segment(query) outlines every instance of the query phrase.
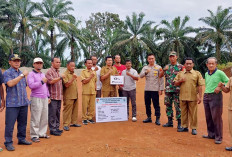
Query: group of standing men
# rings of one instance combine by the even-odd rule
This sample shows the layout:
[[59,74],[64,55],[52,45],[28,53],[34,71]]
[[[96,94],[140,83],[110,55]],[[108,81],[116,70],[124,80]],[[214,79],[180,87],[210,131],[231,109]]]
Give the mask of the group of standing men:
[[[146,80],[144,96],[147,117],[142,123],[152,123],[151,112],[151,102],[153,102],[156,119],[155,124],[160,126],[160,112],[159,95],[165,94],[166,113],[169,121],[162,127],[173,127],[173,113],[172,104],[173,102],[176,110],[177,132],[188,132],[189,121],[192,131],[192,135],[197,135],[197,110],[202,98],[202,85],[206,85],[203,100],[204,104],[208,135],[203,135],[203,138],[214,139],[216,144],[222,143],[222,109],[223,107],[221,90],[225,92],[229,92],[231,88],[231,81],[226,85],[229,79],[222,71],[216,68],[217,62],[216,58],[212,57],[207,59],[207,63],[208,71],[205,75],[205,84],[199,71],[193,70],[194,62],[193,58],[185,58],[184,65],[178,64],[176,52],[172,51],[169,55],[170,63],[163,68],[155,63],[155,57],[152,53],[147,56],[148,65],[144,66],[139,76],[136,70],[132,68],[132,64],[131,60],[126,60],[125,66],[121,64],[121,60],[119,54],[114,57],[115,64],[113,66],[113,59],[110,55],[105,58],[106,65],[102,68],[97,65],[97,57],[93,56],[89,59],[84,60],[86,68],[81,72],[82,92],[82,120],[83,124],[93,123],[95,99],[97,97],[116,97],[118,92],[120,97],[127,97],[128,118],[129,116],[129,100],[131,100],[132,108],[132,121],[137,121],[136,116],[136,80],[145,76]],[[45,75],[42,73],[43,61],[41,58],[35,58],[33,64],[34,70],[28,74],[28,72],[19,70],[21,59],[18,55],[14,54],[9,57],[9,63],[11,67],[2,74],[0,70],[0,81],[1,105],[0,112],[6,105],[5,134],[5,145],[7,150],[11,151],[15,150],[12,139],[14,125],[17,119],[18,131],[17,136],[18,140],[18,144],[27,145],[33,144],[25,140],[26,134],[28,105],[30,104],[31,115],[30,130],[31,140],[34,142],[40,142],[40,138],[51,138],[46,134],[48,125],[51,135],[60,136],[64,130],[60,130],[60,117],[61,103],[63,99],[63,129],[68,132],[71,127],[82,127],[77,123],[78,111],[78,99],[77,76],[74,72],[75,66],[75,62],[71,61],[67,61],[67,70],[62,74],[59,73],[60,63],[60,59],[56,57],[52,59],[52,65]],[[114,85],[110,84],[110,76],[120,75],[124,76],[124,85]],[[27,98],[26,88],[27,84],[31,90],[31,104]],[[2,83],[6,85],[6,104],[5,106],[4,93]],[[227,147],[226,150],[232,150],[232,147]],[[229,119],[232,114],[229,111]],[[230,120],[230,131],[232,124]],[[25,77],[27,75],[27,82]]]

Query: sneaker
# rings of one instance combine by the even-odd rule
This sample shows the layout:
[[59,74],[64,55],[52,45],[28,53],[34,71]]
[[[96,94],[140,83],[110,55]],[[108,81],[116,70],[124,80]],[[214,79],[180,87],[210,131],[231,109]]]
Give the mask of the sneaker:
[[9,151],[14,151],[15,149],[13,145],[11,144],[9,145],[5,145],[6,149]]
[[61,133],[56,131],[50,131],[50,134],[56,136],[61,136]]
[[81,127],[81,125],[79,124],[71,124],[70,127]]
[[46,134],[44,136],[40,136],[39,138],[43,138],[48,139],[51,137]]
[[66,131],[69,131],[70,130],[68,126],[64,126],[64,128],[62,128]]
[[63,133],[63,130],[57,129],[56,131],[60,133]]
[[21,140],[17,142],[19,143],[17,144],[22,145],[31,145],[33,143],[25,140]]
[[95,121],[91,119],[92,120],[87,120],[88,123],[95,124]]
[[40,139],[36,137],[33,137],[31,140],[31,141],[36,143],[40,142]]
[[136,122],[137,121],[136,117],[132,117],[132,122]]
[[87,120],[83,120],[82,122],[84,125],[88,125],[88,121]]
[[152,123],[152,120],[149,116],[147,119],[143,120],[143,123]]

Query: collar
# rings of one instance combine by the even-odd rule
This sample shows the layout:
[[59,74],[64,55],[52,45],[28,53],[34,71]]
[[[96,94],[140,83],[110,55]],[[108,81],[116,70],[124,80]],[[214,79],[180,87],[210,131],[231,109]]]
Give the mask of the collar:
[[89,72],[94,70],[91,70],[93,69],[88,70],[87,67],[85,70]]
[[74,72],[69,71],[71,70],[66,69],[66,72],[70,74],[74,74]]
[[[188,72],[193,73],[194,70],[192,69]],[[184,69],[184,73],[187,73],[186,69]]]
[[211,75],[209,69],[208,71],[208,75],[210,75],[210,76],[214,74],[217,70],[217,67],[213,72]]
[[52,65],[51,68],[53,71],[59,72],[59,69],[55,69]]
[[15,72],[21,73],[20,69],[18,69],[18,71],[12,67],[11,66],[9,70]]
[[[111,67],[108,66],[106,64],[106,68],[108,69]],[[112,69],[114,67],[112,66],[111,66]]]
[[37,72],[34,68],[33,71],[35,73],[43,73],[41,72]]

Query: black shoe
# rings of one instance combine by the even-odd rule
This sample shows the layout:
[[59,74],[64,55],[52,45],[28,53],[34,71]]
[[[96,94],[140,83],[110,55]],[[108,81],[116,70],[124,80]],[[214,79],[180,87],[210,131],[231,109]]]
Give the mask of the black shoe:
[[172,117],[168,117],[168,122],[165,124],[161,126],[165,127],[173,127],[173,121]]
[[57,131],[50,131],[50,134],[56,136],[61,136],[61,133]]
[[215,141],[215,144],[221,144],[223,142],[221,141]]
[[71,124],[70,127],[81,127],[81,125],[79,124]]
[[232,147],[226,147],[225,150],[230,151],[232,151]]
[[156,117],[155,125],[156,123],[156,125],[160,125],[160,117]]
[[88,120],[86,121],[92,124],[95,124],[95,121],[91,119],[92,120]]
[[40,142],[40,139],[36,137],[34,137],[30,140],[33,140],[31,141],[36,143]]
[[84,120],[82,121],[84,125],[88,125],[88,121],[86,120]]
[[22,145],[31,145],[33,143],[25,140],[22,140],[17,142],[19,143],[17,144]]
[[215,137],[211,137],[207,135],[203,135],[202,137],[204,138],[211,139],[215,139]]
[[188,132],[188,128],[181,128],[176,131],[178,132]]
[[6,149],[9,151],[14,151],[15,150],[14,146],[10,144],[11,145],[5,145]]
[[62,133],[63,133],[63,130],[58,129],[55,131]]
[[197,135],[197,130],[196,129],[192,129],[192,135]]
[[152,119],[150,117],[146,119],[142,121],[144,122],[142,123],[152,123]]
[[64,128],[62,128],[66,131],[69,131],[70,130],[68,126],[64,126]]

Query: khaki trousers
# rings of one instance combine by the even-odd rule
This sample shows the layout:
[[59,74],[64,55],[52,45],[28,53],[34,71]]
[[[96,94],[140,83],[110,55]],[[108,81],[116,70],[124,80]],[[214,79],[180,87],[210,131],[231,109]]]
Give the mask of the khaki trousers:
[[117,93],[116,90],[114,91],[102,91],[103,97],[117,97]]
[[31,97],[31,103],[30,107],[31,113],[30,130],[30,134],[31,138],[35,137],[37,138],[46,136],[47,129],[48,125],[48,98],[41,98]]
[[82,94],[82,120],[92,120],[94,116],[94,110],[95,104],[96,94]]
[[71,124],[77,124],[78,112],[78,99],[64,99],[63,110],[63,126],[69,126]]
[[228,110],[228,116],[229,130],[231,138],[231,144],[232,142],[232,110]]
[[197,129],[198,122],[197,117],[197,112],[198,108],[197,101],[180,101],[181,115],[181,125],[183,128],[187,128],[189,124],[190,121],[190,128],[193,129]]

